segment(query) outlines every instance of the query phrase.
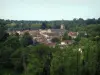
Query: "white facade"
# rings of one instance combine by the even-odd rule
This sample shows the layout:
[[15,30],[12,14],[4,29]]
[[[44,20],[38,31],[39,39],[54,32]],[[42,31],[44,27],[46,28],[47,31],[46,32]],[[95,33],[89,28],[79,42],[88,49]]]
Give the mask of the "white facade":
[[62,23],[60,29],[64,29],[65,28],[63,24]]

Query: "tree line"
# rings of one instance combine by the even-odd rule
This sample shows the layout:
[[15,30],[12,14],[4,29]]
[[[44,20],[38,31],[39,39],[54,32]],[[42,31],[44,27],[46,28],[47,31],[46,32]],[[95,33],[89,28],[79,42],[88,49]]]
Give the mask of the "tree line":
[[9,29],[10,30],[19,30],[32,29],[37,29],[41,28],[41,25],[47,25],[44,27],[48,28],[52,28],[57,29],[61,27],[59,26],[63,23],[64,24],[66,29],[69,30],[71,30],[74,26],[74,28],[78,26],[83,26],[93,24],[100,24],[100,18],[96,19],[95,18],[91,19],[87,19],[85,20],[82,18],[76,19],[78,18],[74,18],[73,20],[60,20],[46,21],[41,21],[35,20],[37,21],[33,20],[34,21],[30,20],[8,20],[0,19],[0,21],[4,21],[7,25],[7,26]]

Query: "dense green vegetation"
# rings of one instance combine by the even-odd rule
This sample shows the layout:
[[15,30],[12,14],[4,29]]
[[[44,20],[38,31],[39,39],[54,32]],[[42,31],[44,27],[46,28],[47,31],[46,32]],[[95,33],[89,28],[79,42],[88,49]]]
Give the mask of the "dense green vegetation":
[[[77,31],[81,34],[74,40],[77,41],[73,44],[69,46],[62,49],[58,46],[57,46],[54,48],[43,45],[44,44],[34,43],[36,41],[31,39],[33,38],[28,34],[30,33],[25,33],[21,38],[17,33],[14,35],[8,35],[6,32],[7,28],[13,28],[14,31],[16,29],[14,28],[16,25],[20,27],[20,23],[23,22],[25,25],[29,26],[30,22],[31,24],[35,24],[35,21],[19,21],[0,20],[0,75],[100,75],[100,24],[100,19],[97,20],[93,19],[86,20],[83,22],[84,20],[80,19],[78,19],[82,21],[81,24],[79,25],[80,22],[74,19],[73,21],[69,21],[65,23],[70,23],[73,25],[67,24],[65,25],[70,28],[68,29],[70,30]],[[63,40],[68,39],[69,39],[65,32]],[[49,24],[49,26],[51,22],[47,22],[46,25]],[[87,31],[87,35],[83,35],[85,31],[86,33]],[[41,21],[36,21],[37,22],[41,22],[41,25],[39,26],[43,25]],[[12,23],[12,22],[16,24],[9,25],[7,25]],[[59,21],[56,22],[60,25]],[[53,41],[55,42],[55,38]],[[58,41],[57,38],[56,41]],[[27,26],[26,28],[28,28]],[[76,26],[73,26],[74,25]]]
[[100,24],[100,18],[96,19],[95,18],[91,19],[83,20],[85,19],[80,18],[78,19],[74,18],[73,20],[61,20],[47,21],[32,21],[24,20],[26,21],[22,20],[18,21],[19,20],[3,20],[1,19],[0,21],[3,21],[7,23],[8,30],[19,30],[32,29],[37,29],[42,28],[41,25],[46,24],[46,27],[49,28],[60,28],[60,25],[63,23],[64,24],[66,29],[68,30],[72,30],[77,31],[78,30],[80,26],[86,26],[92,24]]

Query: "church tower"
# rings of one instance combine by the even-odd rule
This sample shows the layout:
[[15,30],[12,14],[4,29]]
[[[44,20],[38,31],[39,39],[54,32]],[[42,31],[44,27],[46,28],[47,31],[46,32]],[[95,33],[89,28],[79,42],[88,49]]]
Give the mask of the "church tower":
[[62,20],[60,29],[65,29],[63,21],[63,18]]
[[64,24],[61,24],[60,30],[61,29],[65,29]]

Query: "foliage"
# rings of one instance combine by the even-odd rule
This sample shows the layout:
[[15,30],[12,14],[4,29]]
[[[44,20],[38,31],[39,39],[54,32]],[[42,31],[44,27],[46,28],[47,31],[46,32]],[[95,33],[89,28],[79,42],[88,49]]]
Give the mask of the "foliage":
[[33,40],[29,33],[27,32],[25,33],[24,34],[21,39],[20,42],[21,40],[21,45],[25,47],[29,45],[33,44]]
[[[6,23],[2,20],[0,20],[0,42],[2,40],[6,32],[5,33],[6,27]],[[1,34],[2,34],[2,35],[1,36]]]
[[41,29],[46,29],[47,27],[46,23],[44,21],[41,26]]
[[63,36],[62,40],[72,40],[71,36],[68,36],[68,33],[66,31]]

